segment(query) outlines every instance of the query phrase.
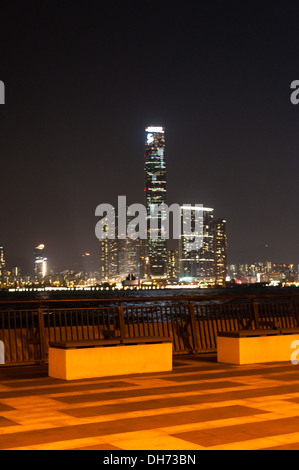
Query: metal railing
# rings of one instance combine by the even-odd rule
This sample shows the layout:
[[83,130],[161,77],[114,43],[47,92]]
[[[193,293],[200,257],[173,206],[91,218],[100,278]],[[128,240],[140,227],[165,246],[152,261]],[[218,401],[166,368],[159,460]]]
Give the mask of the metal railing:
[[0,302],[0,341],[4,342],[5,356],[5,365],[47,362],[49,342],[94,339],[103,339],[110,335],[120,336],[130,338],[152,336],[166,336],[172,339],[174,354],[195,353],[215,351],[217,346],[217,336],[219,332],[227,332],[250,328],[287,328],[299,328],[299,294],[284,296],[245,296],[239,297],[231,296],[179,297],[116,299],[54,300],[43,303],[39,301]]

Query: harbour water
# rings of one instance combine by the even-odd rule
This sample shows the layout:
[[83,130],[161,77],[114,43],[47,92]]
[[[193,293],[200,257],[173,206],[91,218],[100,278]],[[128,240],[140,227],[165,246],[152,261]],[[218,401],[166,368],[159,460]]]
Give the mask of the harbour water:
[[25,305],[29,300],[34,302],[39,301],[44,305],[49,301],[67,301],[77,303],[82,300],[85,304],[89,299],[94,305],[98,300],[99,304],[124,301],[126,302],[151,303],[158,303],[170,301],[187,299],[191,297],[195,301],[209,303],[214,303],[236,300],[240,301],[249,297],[254,297],[259,300],[265,298],[274,297],[279,300],[279,298],[292,298],[295,294],[299,295],[299,287],[284,287],[251,285],[225,288],[212,288],[204,289],[200,288],[164,289],[133,290],[129,289],[125,290],[98,290],[94,289],[78,290],[71,289],[65,290],[39,290],[17,291],[13,292],[4,290],[0,291],[0,304],[7,301],[10,303],[17,302],[20,307],[23,300]]

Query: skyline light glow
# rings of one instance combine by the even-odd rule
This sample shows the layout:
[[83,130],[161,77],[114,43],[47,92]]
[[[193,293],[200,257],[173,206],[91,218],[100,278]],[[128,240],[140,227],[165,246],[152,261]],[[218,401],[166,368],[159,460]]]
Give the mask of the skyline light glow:
[[126,194],[129,201],[143,203],[145,185],[143,177],[144,133],[167,135],[167,197],[178,204],[200,202],[215,209],[215,217],[225,216],[229,241],[228,258],[230,263],[252,263],[257,260],[299,264],[298,174],[299,122],[298,106],[291,103],[298,98],[297,54],[299,5],[286,4],[282,8],[260,4],[257,9],[252,5],[223,4],[197,3],[169,5],[165,2],[159,3],[159,12],[140,3],[133,8],[121,3],[114,7],[108,3],[102,8],[94,2],[82,5],[34,3],[17,0],[1,5],[1,80],[5,86],[5,105],[0,106],[1,185],[0,241],[12,266],[19,266],[28,273],[32,266],[31,253],[35,240],[45,240],[54,269],[61,270],[71,267],[83,270],[88,262],[80,253],[89,251],[93,260],[97,253],[97,240],[94,234],[94,209],[101,200],[115,202],[116,194]]

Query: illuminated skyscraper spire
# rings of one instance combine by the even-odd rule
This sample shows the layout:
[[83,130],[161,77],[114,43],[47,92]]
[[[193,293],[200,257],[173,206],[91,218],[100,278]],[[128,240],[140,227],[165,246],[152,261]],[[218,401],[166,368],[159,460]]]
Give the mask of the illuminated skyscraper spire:
[[[165,128],[156,126],[145,127],[145,189],[147,216],[148,230],[146,255],[149,265],[149,274],[154,277],[160,277],[165,276],[166,272],[167,258],[167,241],[161,238],[161,211],[154,215],[151,205],[160,205],[166,202],[166,177],[165,154]],[[156,218],[156,230],[149,227],[150,220]],[[156,239],[151,239],[151,230],[155,230]]]

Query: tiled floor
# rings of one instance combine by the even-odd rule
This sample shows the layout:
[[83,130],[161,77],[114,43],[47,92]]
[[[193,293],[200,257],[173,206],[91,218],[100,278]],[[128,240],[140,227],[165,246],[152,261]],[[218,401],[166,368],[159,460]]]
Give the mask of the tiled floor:
[[290,363],[278,363],[238,366],[217,363],[214,355],[180,356],[174,358],[174,367],[172,372],[73,381],[69,382],[48,377],[46,366],[0,367],[0,449],[66,450],[71,449],[140,450],[175,450],[292,449],[299,450],[299,367]]

